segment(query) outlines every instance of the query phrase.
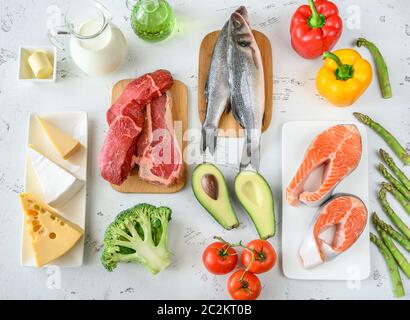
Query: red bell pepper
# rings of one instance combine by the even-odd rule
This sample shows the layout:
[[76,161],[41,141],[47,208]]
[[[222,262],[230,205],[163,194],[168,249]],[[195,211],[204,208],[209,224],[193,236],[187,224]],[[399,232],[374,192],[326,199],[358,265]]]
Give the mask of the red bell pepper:
[[342,32],[342,19],[340,18],[337,6],[332,2],[325,0],[308,0],[309,5],[303,5],[298,8],[291,19],[290,31],[292,48],[300,55],[305,58],[312,59],[320,56],[325,52],[331,50],[338,40]]

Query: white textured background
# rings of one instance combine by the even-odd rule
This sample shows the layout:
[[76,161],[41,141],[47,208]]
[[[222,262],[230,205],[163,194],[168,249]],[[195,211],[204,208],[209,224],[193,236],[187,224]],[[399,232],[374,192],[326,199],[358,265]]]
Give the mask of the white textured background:
[[[362,111],[380,120],[408,146],[410,141],[410,9],[407,0],[354,1],[350,0],[337,1],[345,23],[350,6],[358,6],[361,12],[361,28],[353,30],[345,29],[336,48],[349,47],[355,38],[362,35],[378,44],[389,65],[394,98],[385,101],[381,98],[376,77],[363,97],[352,107],[347,109],[333,108],[317,95],[314,79],[321,60],[307,61],[296,55],[289,45],[289,24],[291,15],[302,1],[276,0],[209,0],[205,1],[183,0],[171,0],[179,21],[178,29],[172,38],[158,44],[148,44],[136,38],[129,25],[129,13],[124,1],[102,1],[112,12],[116,24],[122,29],[128,41],[129,51],[127,62],[113,75],[102,78],[90,78],[81,73],[66,54],[59,52],[58,65],[58,80],[55,84],[35,85],[16,81],[19,45],[47,45],[46,28],[46,10],[49,5],[63,2],[39,0],[0,0],[0,265],[0,298],[94,299],[227,298],[225,287],[227,277],[215,277],[205,272],[201,262],[201,251],[216,233],[230,240],[249,240],[255,236],[252,224],[238,207],[239,218],[243,223],[237,231],[225,232],[213,222],[195,200],[189,187],[175,195],[125,195],[116,193],[100,178],[96,165],[96,157],[107,129],[104,113],[109,104],[112,84],[121,79],[132,77],[159,68],[166,68],[189,86],[190,127],[198,128],[197,101],[197,64],[200,41],[206,33],[221,27],[231,11],[241,4],[248,5],[253,26],[267,35],[272,42],[274,66],[274,97],[275,114],[270,128],[263,138],[261,171],[269,181],[275,194],[278,228],[278,234],[272,242],[280,253],[280,225],[281,125],[288,120],[352,120],[352,111]],[[61,290],[47,290],[47,271],[20,267],[19,260],[22,216],[17,195],[23,188],[26,121],[29,111],[86,110],[89,115],[90,137],[85,262],[82,268],[61,270]],[[103,233],[107,225],[120,210],[143,201],[171,207],[174,211],[170,229],[170,247],[175,256],[172,266],[154,278],[140,266],[122,265],[113,273],[107,273],[99,263]],[[261,299],[335,299],[354,298],[388,299],[392,297],[390,282],[384,262],[372,245],[372,267],[369,279],[353,286],[345,282],[295,281],[284,278],[281,269],[281,260],[273,271],[261,276],[264,286]],[[380,207],[375,199],[376,185],[381,179],[374,166],[378,161],[375,151],[385,143],[369,132],[370,158],[370,210],[376,210],[384,217]],[[366,49],[359,49],[365,58],[371,59]],[[409,299],[410,295],[410,283],[405,281]],[[229,182],[233,174],[232,170],[227,172]]]

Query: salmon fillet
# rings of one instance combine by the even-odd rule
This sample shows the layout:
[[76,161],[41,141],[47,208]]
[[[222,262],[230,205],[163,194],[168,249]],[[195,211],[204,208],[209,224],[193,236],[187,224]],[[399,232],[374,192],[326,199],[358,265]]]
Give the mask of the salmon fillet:
[[[342,194],[333,197],[326,202],[319,210],[310,228],[308,233],[301,246],[299,252],[304,268],[311,268],[330,260],[347,250],[357,241],[364,229],[367,223],[367,210],[365,204],[357,197],[352,195]],[[333,227],[335,228],[333,236],[325,235],[325,231]]]
[[[343,125],[345,124],[331,127],[321,133],[314,139],[306,152],[303,160],[295,175],[289,184],[286,189],[286,200],[291,205],[296,206],[300,201],[308,205],[317,206],[324,202],[331,194],[336,185],[348,175],[356,168],[360,161],[362,150],[362,145],[360,133],[355,125]],[[321,186],[315,191],[304,191],[304,185],[310,174],[320,166],[325,166]]]

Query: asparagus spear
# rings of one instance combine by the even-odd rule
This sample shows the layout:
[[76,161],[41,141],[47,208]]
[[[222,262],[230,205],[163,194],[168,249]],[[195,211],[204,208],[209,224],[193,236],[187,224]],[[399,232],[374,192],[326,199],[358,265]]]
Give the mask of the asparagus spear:
[[392,283],[394,296],[397,297],[401,297],[405,295],[404,289],[399,271],[398,266],[392,255],[388,249],[382,241],[374,234],[370,232],[370,240],[378,247],[379,251],[383,256],[388,267]]
[[379,149],[379,153],[382,158],[384,161],[397,177],[406,188],[406,189],[410,191],[410,179],[408,179],[404,172],[396,165],[393,159],[385,150],[381,149]]
[[356,41],[356,46],[360,47],[363,46],[367,48],[370,52],[376,64],[377,72],[380,86],[383,98],[387,99],[392,97],[392,93],[387,66],[382,55],[376,46],[371,42],[363,38],[358,38]]
[[408,214],[410,215],[410,202],[393,186],[392,185],[382,181],[381,186],[384,188],[392,194],[396,200],[400,203],[407,213]]
[[372,217],[372,221],[374,225],[383,229],[386,233],[403,246],[403,248],[410,252],[410,240],[408,239],[399,232],[394,229],[394,228],[379,218],[375,212],[373,212]]
[[384,243],[396,261],[397,265],[401,268],[404,273],[406,274],[407,278],[410,278],[410,264],[407,260],[405,256],[401,253],[392,240],[387,234],[384,230],[379,227],[376,227],[376,228]]
[[377,168],[378,168],[379,172],[403,195],[406,199],[410,201],[410,191],[409,191],[404,187],[402,183],[401,183],[390,174],[387,169],[384,165],[380,163]]
[[405,165],[410,165],[410,155],[407,151],[391,133],[378,123],[373,120],[368,116],[357,112],[352,113],[359,121],[368,126],[372,129],[377,133],[378,133],[380,137],[384,139],[385,141]]
[[404,235],[409,239],[410,239],[410,229],[401,219],[394,211],[389,204],[386,198],[386,189],[382,187],[381,187],[379,191],[379,198],[381,202],[384,212],[388,215],[391,220]]

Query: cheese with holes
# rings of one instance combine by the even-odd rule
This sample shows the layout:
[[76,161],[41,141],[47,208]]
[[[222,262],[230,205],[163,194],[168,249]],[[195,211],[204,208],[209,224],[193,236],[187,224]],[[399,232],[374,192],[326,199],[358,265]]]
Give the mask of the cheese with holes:
[[82,236],[84,232],[82,228],[59,215],[56,210],[46,204],[43,204],[28,193],[20,193],[20,199],[24,214],[26,223],[30,234],[36,265],[40,267],[49,263],[62,256],[72,248]]
[[82,180],[78,179],[70,173],[65,170],[39,152],[31,145],[29,145],[28,154],[30,158],[43,192],[44,200],[52,206],[56,207],[63,206],[68,201],[83,187],[84,183]]
[[36,118],[49,139],[53,145],[62,157],[62,158],[66,160],[72,156],[81,146],[80,142],[50,122],[37,116]]

